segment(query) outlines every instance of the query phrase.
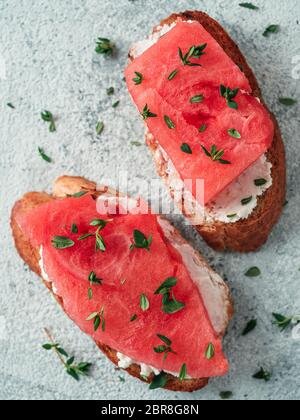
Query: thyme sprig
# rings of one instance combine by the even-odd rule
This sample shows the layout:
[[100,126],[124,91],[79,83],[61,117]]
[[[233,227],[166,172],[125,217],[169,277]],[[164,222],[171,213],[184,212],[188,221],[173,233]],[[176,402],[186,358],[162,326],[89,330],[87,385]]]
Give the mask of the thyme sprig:
[[211,152],[209,152],[202,144],[202,149],[206,155],[214,161],[218,162],[221,164],[225,164],[227,165],[232,163],[227,160],[222,159],[223,155],[224,157],[225,152],[223,149],[218,151],[216,145],[213,145],[211,148]]
[[59,344],[55,342],[51,334],[47,328],[45,328],[44,331],[47,337],[50,341],[50,343],[47,343],[42,346],[47,351],[53,350],[65,368],[67,374],[77,381],[80,379],[80,376],[87,376],[92,365],[91,363],[83,362],[76,364],[75,361],[75,357],[73,356],[70,357],[66,351]]

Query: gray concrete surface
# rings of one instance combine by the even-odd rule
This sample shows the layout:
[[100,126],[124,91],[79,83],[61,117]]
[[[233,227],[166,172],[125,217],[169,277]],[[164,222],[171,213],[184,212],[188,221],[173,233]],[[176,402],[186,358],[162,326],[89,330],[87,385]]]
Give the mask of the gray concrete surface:
[[[113,1],[99,0],[0,0],[0,105],[1,241],[0,264],[1,276],[0,303],[0,399],[194,399],[218,399],[220,391],[231,390],[235,399],[300,399],[300,341],[293,339],[291,331],[283,333],[273,326],[271,313],[275,311],[289,314],[300,313],[299,174],[299,105],[289,109],[278,103],[278,96],[300,97],[299,68],[300,57],[299,34],[300,4],[298,0],[252,0],[261,8],[257,12],[238,7],[239,0],[168,1],[124,0]],[[287,151],[288,175],[288,203],[281,221],[274,231],[268,243],[259,253],[251,255],[218,254],[209,249],[179,217],[172,217],[186,236],[202,251],[218,271],[227,278],[234,297],[236,313],[225,341],[225,350],[231,362],[231,371],[227,377],[213,380],[207,389],[192,395],[172,394],[162,391],[149,392],[146,386],[117,371],[96,349],[93,343],[69,321],[39,281],[16,255],[9,228],[9,214],[15,200],[29,190],[49,190],[52,181],[63,173],[82,175],[98,181],[108,178],[116,179],[119,170],[128,170],[131,192],[136,192],[137,181],[154,177],[154,168],[147,148],[132,146],[130,141],[142,141],[143,128],[122,81],[127,51],[133,41],[144,37],[157,22],[174,11],[181,11],[189,8],[205,10],[220,21],[238,43],[256,72],[268,103],[277,116],[282,129]],[[59,341],[79,358],[94,362],[92,377],[77,383],[67,376],[54,356],[40,349],[45,340],[42,329],[48,326]],[[107,36],[116,42],[118,55],[107,61],[94,53],[95,41],[98,36]],[[46,107],[56,116],[57,132],[52,135],[38,115]],[[267,383],[254,380],[252,376],[261,365],[273,371],[272,380]],[[247,337],[241,337],[241,332],[248,320],[254,317],[258,320],[258,328]],[[261,33],[271,23],[280,23],[281,32],[264,39]],[[260,267],[263,275],[254,279],[245,278],[244,272],[254,264]],[[105,123],[105,131],[101,137],[95,136],[95,127],[99,114]],[[53,164],[47,164],[38,156],[37,149],[40,145],[53,159]],[[113,97],[107,98],[106,89],[113,85],[117,91]],[[110,106],[118,98],[121,102],[116,110]],[[15,110],[6,107],[8,102],[14,103]]]

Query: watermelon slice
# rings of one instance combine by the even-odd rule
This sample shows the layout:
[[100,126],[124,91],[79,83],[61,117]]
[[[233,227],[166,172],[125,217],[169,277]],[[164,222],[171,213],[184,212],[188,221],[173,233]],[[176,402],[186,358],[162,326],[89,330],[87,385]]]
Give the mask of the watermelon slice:
[[[54,200],[18,217],[17,222],[26,236],[34,246],[42,249],[43,264],[45,272],[53,283],[57,294],[62,298],[66,313],[85,332],[96,340],[129,357],[134,360],[168,372],[180,372],[182,365],[186,363],[188,375],[194,378],[205,378],[223,375],[228,371],[228,364],[222,352],[221,342],[211,323],[199,289],[192,279],[179,253],[167,240],[155,215],[112,215],[100,216],[96,209],[96,202],[90,195],[79,198],[68,198],[60,200]],[[171,277],[176,278],[177,282],[171,289],[177,302],[183,303],[182,308],[172,314],[162,310],[162,294],[154,294],[165,280]],[[108,222],[101,231],[106,250],[102,252],[95,249],[95,232],[97,228],[90,223],[99,217]],[[132,247],[134,230],[140,231],[148,238],[153,238],[145,248]],[[168,338],[172,343],[171,347],[173,352],[169,352],[166,359],[153,349],[165,344],[158,338],[158,334]],[[59,249],[54,246],[53,238],[58,236],[68,238],[68,248]],[[92,272],[101,283],[90,284],[89,278]],[[98,314],[98,327],[93,326],[97,316],[91,314]],[[141,295],[147,298],[141,306]],[[81,235],[91,234],[80,241]]]
[[[197,22],[190,23],[179,20],[174,28],[160,38],[158,42],[133,61],[126,70],[126,78],[129,90],[148,128],[175,166],[183,181],[188,180],[187,187],[191,185],[190,180],[195,184],[192,193],[204,206],[210,202],[268,150],[272,143],[274,135],[274,125],[263,105],[252,95],[249,83],[243,72],[236,66],[210,34]],[[198,180],[204,180],[204,194],[198,197],[195,190]],[[181,150],[182,144],[188,144],[192,152],[187,154]],[[141,83],[136,82],[136,72],[142,75]],[[199,48],[193,53],[192,46]],[[190,51],[191,57],[185,56]]]

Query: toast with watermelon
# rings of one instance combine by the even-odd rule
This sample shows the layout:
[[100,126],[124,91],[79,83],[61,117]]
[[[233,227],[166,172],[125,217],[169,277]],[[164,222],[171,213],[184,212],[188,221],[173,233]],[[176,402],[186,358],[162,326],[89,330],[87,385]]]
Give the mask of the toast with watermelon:
[[[160,23],[147,40],[134,44],[129,53],[130,63],[125,73],[129,91],[146,124],[146,141],[153,154],[158,173],[164,180],[175,202],[211,247],[218,251],[231,250],[242,252],[256,251],[266,242],[271,231],[281,215],[286,195],[285,151],[279,127],[274,116],[268,110],[263,100],[256,78],[236,44],[219,24],[205,13],[194,11],[174,14]],[[198,195],[197,180],[204,180],[204,194]]]
[[[11,225],[16,247],[21,257],[42,280],[66,313],[80,329],[93,338],[96,344],[113,363],[144,382],[151,384],[151,388],[163,387],[169,390],[191,392],[202,388],[207,385],[209,378],[225,375],[228,369],[228,363],[222,351],[222,339],[233,312],[229,289],[219,275],[214,272],[197,252],[188,244],[165,218],[140,210],[145,203],[124,196],[108,188],[83,179],[64,176],[55,181],[52,195],[34,192],[26,194],[12,209]],[[122,211],[128,207],[130,212]]]

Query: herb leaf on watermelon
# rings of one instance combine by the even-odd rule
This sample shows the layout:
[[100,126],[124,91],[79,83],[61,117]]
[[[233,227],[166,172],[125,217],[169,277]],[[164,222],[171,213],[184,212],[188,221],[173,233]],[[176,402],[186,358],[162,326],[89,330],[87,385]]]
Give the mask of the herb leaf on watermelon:
[[178,73],[180,71],[177,69],[173,71],[173,73],[172,71],[168,77],[168,79],[169,81],[173,80]]
[[187,375],[187,368],[186,364],[183,364],[180,371],[179,378],[180,381],[184,381],[186,379]]
[[145,294],[142,294],[140,297],[140,305],[141,309],[145,312],[145,311],[149,310],[150,306],[150,304],[149,300]]
[[199,67],[203,66],[200,64],[194,63],[190,61],[190,58],[194,58],[198,59],[205,54],[204,50],[206,49],[207,45],[208,44],[202,44],[198,46],[192,46],[185,55],[183,53],[181,48],[178,49],[179,56],[184,66]]
[[211,148],[211,149],[210,153],[205,147],[206,146],[201,145],[202,150],[203,150],[207,157],[211,158],[213,162],[214,161],[218,162],[221,164],[227,165],[232,163],[227,160],[222,159],[223,155],[224,157],[225,152],[223,149],[218,151],[216,146],[214,144]]
[[156,118],[157,116],[157,114],[152,113],[149,108],[147,104],[146,104],[144,108],[142,113],[141,113],[143,120],[147,120],[149,118]]
[[147,240],[147,238],[142,232],[138,230],[134,230],[133,235],[134,243],[130,246],[130,250],[133,251],[135,248],[140,249],[145,249],[149,251],[150,251],[150,248],[153,241],[153,237],[151,234]]
[[66,249],[74,246],[75,244],[75,242],[69,238],[62,236],[54,236],[51,241],[53,247],[57,249]]
[[209,360],[213,359],[215,355],[215,348],[213,344],[211,343],[210,342],[206,350],[205,355],[206,359]]
[[239,91],[239,89],[238,88],[234,89],[233,90],[228,87],[226,87],[223,85],[221,85],[220,88],[220,93],[222,97],[226,99],[226,102],[229,107],[233,109],[238,109],[238,105],[237,102],[233,101],[233,100],[237,95]]
[[174,314],[180,311],[185,308],[185,304],[176,300],[174,294],[172,290],[173,287],[177,285],[178,280],[174,277],[170,277],[163,282],[161,286],[156,290],[154,294],[157,295],[162,295],[162,311],[167,314]]
[[103,306],[99,312],[94,312],[86,318],[86,321],[93,321],[94,327],[94,331],[96,332],[102,324],[102,332],[105,332],[106,322],[105,324],[104,312],[104,308]]
[[135,85],[139,85],[142,84],[143,80],[144,79],[142,74],[139,72],[135,72],[136,77],[133,79],[133,83],[134,81]]
[[158,338],[164,343],[164,345],[160,345],[156,347],[154,347],[154,352],[159,353],[160,355],[160,353],[164,354],[163,359],[165,361],[170,353],[177,354],[172,350],[171,345],[172,347],[172,341],[168,338],[162,335],[158,334],[157,333]]

